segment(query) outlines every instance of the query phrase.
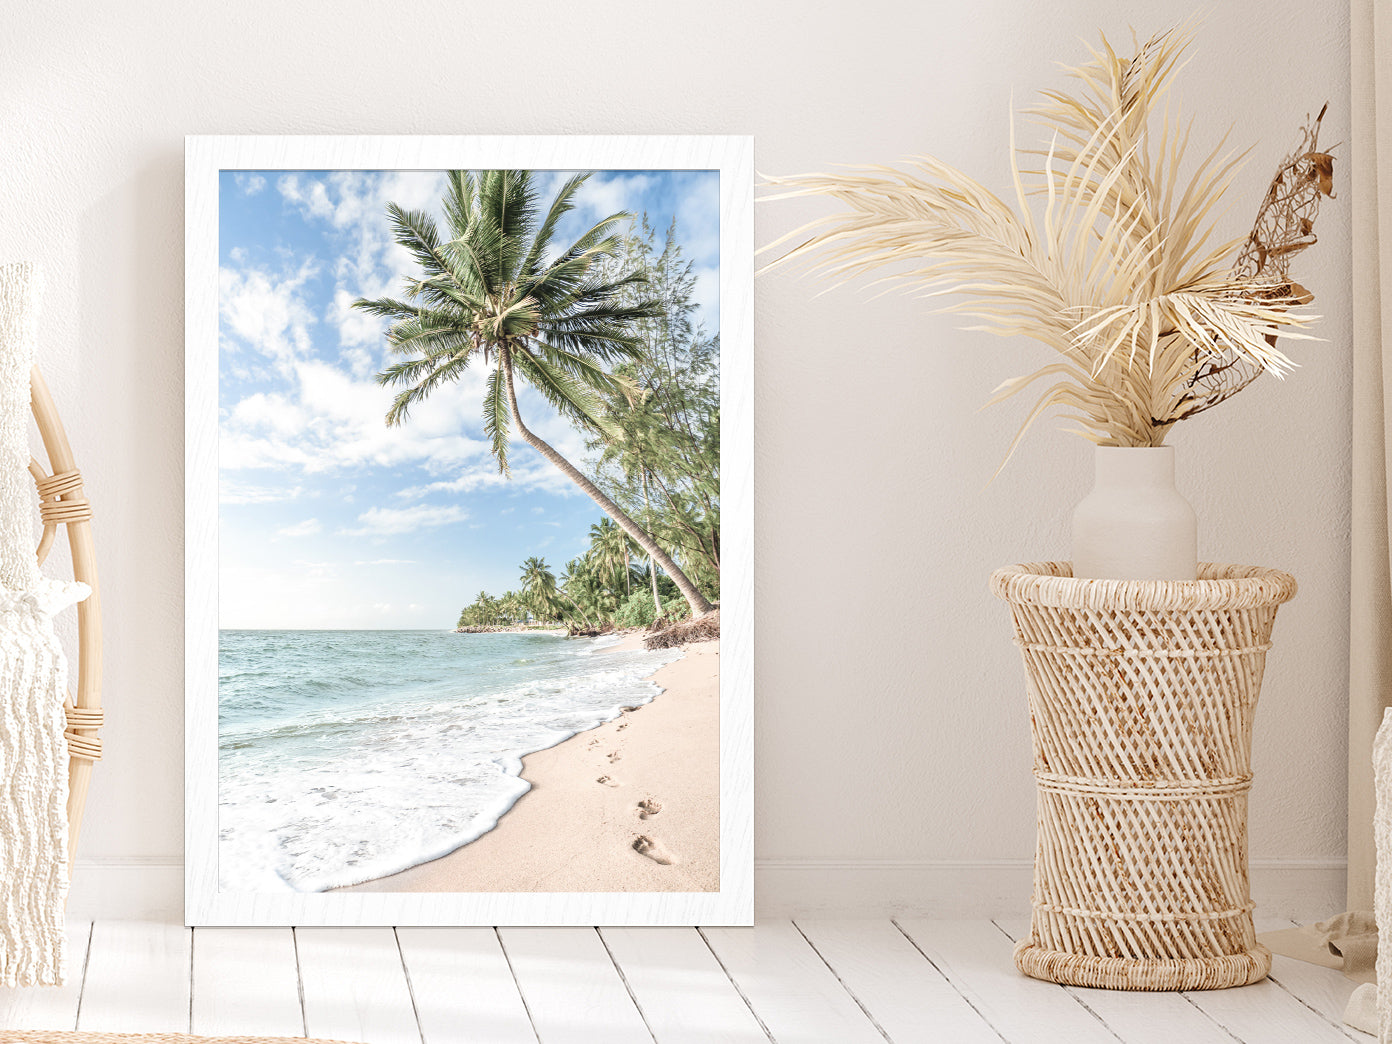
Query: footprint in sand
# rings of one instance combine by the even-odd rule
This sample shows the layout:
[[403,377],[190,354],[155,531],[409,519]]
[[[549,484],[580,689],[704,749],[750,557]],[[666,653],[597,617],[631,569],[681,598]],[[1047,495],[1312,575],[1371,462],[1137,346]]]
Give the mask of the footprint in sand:
[[646,820],[652,816],[656,815],[662,811],[662,805],[654,799],[648,798],[639,802],[637,806],[639,810],[639,818]]
[[617,781],[606,775],[597,778],[595,782],[610,787],[617,787],[620,785]]
[[617,751],[612,751],[606,755],[607,759],[612,763],[622,759],[620,752],[616,750]]
[[629,723],[625,722],[617,726],[616,731],[621,731],[627,728]]
[[661,865],[671,865],[677,862],[676,857],[666,849],[661,842],[644,835],[639,835],[632,844],[634,850]]

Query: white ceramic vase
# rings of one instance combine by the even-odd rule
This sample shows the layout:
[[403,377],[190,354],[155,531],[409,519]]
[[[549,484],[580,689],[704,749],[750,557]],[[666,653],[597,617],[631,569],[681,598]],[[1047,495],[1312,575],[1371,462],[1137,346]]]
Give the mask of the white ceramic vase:
[[1197,575],[1197,518],[1194,510],[1175,488],[1175,460],[1173,447],[1101,447],[1095,447],[1095,483],[1092,492],[1078,504],[1073,517],[1073,572],[1075,577],[1136,580],[1195,580]]

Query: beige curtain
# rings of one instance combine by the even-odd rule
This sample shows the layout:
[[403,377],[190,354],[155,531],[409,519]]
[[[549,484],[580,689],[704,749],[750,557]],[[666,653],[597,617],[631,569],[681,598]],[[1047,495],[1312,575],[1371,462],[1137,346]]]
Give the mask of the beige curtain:
[[1389,567],[1389,503],[1392,432],[1392,6],[1384,0],[1351,0],[1352,147],[1351,158],[1353,345],[1351,636],[1350,665],[1348,877],[1347,910],[1372,910],[1375,864],[1373,826],[1374,797],[1371,758],[1373,739],[1386,707],[1392,706],[1392,571]]

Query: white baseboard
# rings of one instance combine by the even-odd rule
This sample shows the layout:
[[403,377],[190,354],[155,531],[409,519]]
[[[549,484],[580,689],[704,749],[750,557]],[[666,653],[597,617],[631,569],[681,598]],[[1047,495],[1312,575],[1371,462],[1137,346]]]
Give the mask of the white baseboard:
[[[802,916],[918,916],[944,918],[1023,917],[1029,914],[1033,867],[1029,860],[968,861],[835,861],[765,860],[756,862],[756,916],[767,918]],[[1320,920],[1344,909],[1346,863],[1341,860],[1254,860],[1251,864],[1252,893],[1259,917]]]
[[184,863],[164,860],[116,859],[78,859],[74,867],[67,908],[68,920],[142,920],[181,924],[184,920]]
[[[756,862],[756,914],[762,918],[801,916],[921,916],[945,918],[1011,917],[1028,916],[1033,864],[1027,861],[886,861],[762,860]],[[78,860],[67,907],[70,919],[93,919],[183,921],[183,863],[154,860]],[[1251,866],[1252,891],[1258,916],[1309,920],[1320,919],[1345,909],[1345,862],[1333,860],[1254,860]]]

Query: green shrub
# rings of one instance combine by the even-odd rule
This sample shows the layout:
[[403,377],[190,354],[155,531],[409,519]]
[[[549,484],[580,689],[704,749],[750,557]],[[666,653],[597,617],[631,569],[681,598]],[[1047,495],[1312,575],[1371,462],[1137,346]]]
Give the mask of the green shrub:
[[[620,628],[649,627],[655,620],[653,597],[649,589],[635,591],[621,604],[615,617],[615,625]],[[681,619],[689,613],[689,607],[684,597],[680,593],[661,599],[662,614],[669,619]]]

